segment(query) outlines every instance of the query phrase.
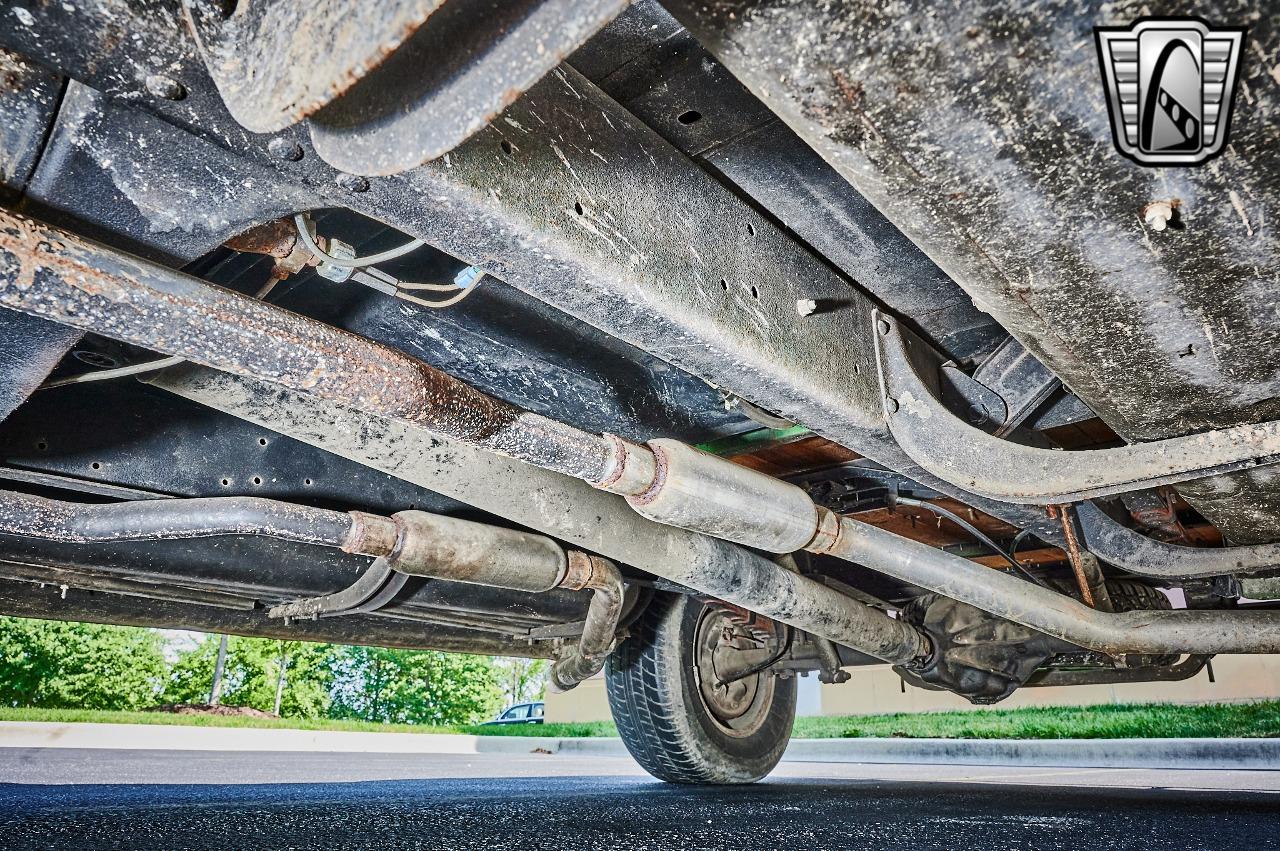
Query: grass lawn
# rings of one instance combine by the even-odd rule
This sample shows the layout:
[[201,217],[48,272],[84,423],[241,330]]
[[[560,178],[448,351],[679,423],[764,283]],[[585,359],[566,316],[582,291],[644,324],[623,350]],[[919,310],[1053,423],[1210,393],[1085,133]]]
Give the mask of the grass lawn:
[[[1025,738],[1042,739],[1059,738],[1280,737],[1280,700],[1249,703],[1190,706],[1147,704],[1038,708],[810,718],[797,719],[793,735],[806,738],[881,737],[927,737],[980,739]],[[186,725],[375,732],[445,733],[489,735],[529,735],[559,737],[600,737],[617,735],[612,722],[530,725],[433,727],[319,719],[269,718],[181,715],[166,713],[7,708],[0,707],[0,721],[32,721]]]
[[599,737],[616,736],[616,727],[610,722],[574,723],[570,724],[467,726],[440,726],[389,724],[351,720],[291,718],[268,718],[240,716],[186,715],[164,712],[22,708],[0,707],[0,721],[32,721],[66,723],[100,723],[162,725],[368,732],[398,732],[432,734],[508,735],[567,737]]
[[877,737],[992,739],[1019,738],[1031,739],[1280,737],[1280,700],[1263,702],[1185,706],[1166,704],[1128,704],[1081,707],[1054,707],[860,716],[797,718],[795,736],[811,738]]

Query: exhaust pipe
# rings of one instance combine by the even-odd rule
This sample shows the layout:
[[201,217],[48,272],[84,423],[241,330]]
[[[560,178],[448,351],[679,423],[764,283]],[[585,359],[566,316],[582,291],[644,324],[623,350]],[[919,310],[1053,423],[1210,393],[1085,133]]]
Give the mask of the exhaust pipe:
[[396,570],[407,574],[539,593],[557,589],[593,591],[579,643],[556,660],[550,676],[557,687],[566,691],[601,671],[616,642],[616,633],[624,608],[625,583],[617,567],[608,560],[576,550],[566,550],[548,537],[419,511],[406,511],[394,515],[402,530],[399,544],[388,560]]
[[84,544],[129,541],[186,539],[230,535],[253,535],[341,549],[345,552],[376,557],[391,554],[398,534],[393,520],[359,511],[343,512],[312,508],[258,497],[229,497],[150,500],[102,504],[72,503],[9,491],[0,491],[0,534],[67,543]]
[[[359,512],[335,512],[262,498],[234,497],[150,500],[109,504],[77,504],[14,492],[0,492],[0,534],[73,544],[201,538],[225,535],[251,535],[342,549],[347,552],[372,556],[401,574],[540,593],[558,588],[593,591],[580,641],[554,661],[551,678],[564,691],[599,672],[613,646],[624,603],[625,584],[617,567],[603,558],[565,549],[543,536],[417,511],[404,511],[390,518]],[[272,609],[272,617],[296,607],[288,605]]]
[[[21,216],[0,210],[0,305],[88,330],[236,375],[257,379],[376,416],[388,418],[596,485],[604,483],[626,492],[643,490],[655,473],[655,459],[633,443],[619,456],[621,442],[577,429],[496,400],[446,374],[393,349]],[[740,606],[888,662],[905,665],[928,652],[928,640],[915,629],[811,579],[784,570],[753,553],[696,535],[671,541],[689,560],[665,559],[652,572],[707,595]]]
[[593,480],[603,476],[610,444],[604,439],[495,399],[446,374],[391,348],[235,292],[0,209],[0,305],[239,375],[258,378],[330,401],[405,422],[574,477]]
[[[0,305],[100,333],[236,374],[260,379],[376,415],[388,417],[591,483],[600,489],[624,495],[637,511],[652,520],[779,554],[804,549],[853,561],[1068,641],[1107,653],[1280,653],[1280,615],[1268,612],[1155,612],[1116,614],[1097,612],[1059,595],[815,506],[803,490],[670,440],[654,440],[646,448],[615,437],[597,435],[512,407],[395,350],[10,213],[0,213]],[[736,550],[724,550],[725,560],[695,567],[691,587],[889,661],[907,663],[928,653],[928,640],[917,631],[831,589]]]
[[593,591],[579,643],[558,657],[552,666],[551,679],[560,690],[568,690],[599,672],[613,648],[623,609],[625,585],[618,568],[605,559],[574,550],[567,551],[549,537],[418,511],[406,511],[393,515],[401,531],[397,545],[386,561],[397,571],[410,575],[539,593],[557,589]]
[[656,473],[648,488],[627,498],[637,511],[656,521],[696,529],[754,548],[780,553],[803,549],[861,565],[1074,644],[1112,655],[1182,653],[1280,653],[1280,611],[1138,611],[1114,614],[1090,608],[1067,596],[859,521],[840,517],[814,503],[802,489],[672,440],[653,440],[646,449],[621,442],[615,453],[623,466],[636,449],[643,469],[649,450],[657,458]]
[[624,605],[625,586],[617,567],[604,558],[570,550],[565,578],[560,587],[576,590],[593,590],[593,596],[586,618],[582,636],[574,652],[560,659],[553,665],[551,676],[553,683],[562,690],[567,690],[602,670],[609,655],[616,644],[616,633]]

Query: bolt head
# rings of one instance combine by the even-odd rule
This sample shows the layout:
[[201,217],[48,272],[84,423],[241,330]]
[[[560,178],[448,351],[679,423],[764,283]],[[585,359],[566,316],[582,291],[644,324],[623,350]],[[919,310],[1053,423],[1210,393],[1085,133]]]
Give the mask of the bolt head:
[[290,139],[282,137],[278,137],[271,140],[268,144],[268,152],[275,158],[284,161],[297,161],[302,159],[304,153],[300,145]]
[[147,92],[154,97],[166,100],[177,101],[185,98],[187,92],[183,85],[177,81],[169,77],[157,74],[148,76],[144,84]]
[[797,312],[800,316],[805,317],[812,315],[818,311],[818,302],[813,299],[799,299],[796,303]]

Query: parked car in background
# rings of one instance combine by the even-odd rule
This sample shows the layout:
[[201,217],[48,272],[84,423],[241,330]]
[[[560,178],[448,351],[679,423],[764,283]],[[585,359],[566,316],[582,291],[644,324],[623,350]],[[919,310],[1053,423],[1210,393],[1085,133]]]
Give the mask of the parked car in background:
[[485,723],[485,725],[530,724],[544,724],[545,702],[538,701],[513,705],[500,714],[496,719]]

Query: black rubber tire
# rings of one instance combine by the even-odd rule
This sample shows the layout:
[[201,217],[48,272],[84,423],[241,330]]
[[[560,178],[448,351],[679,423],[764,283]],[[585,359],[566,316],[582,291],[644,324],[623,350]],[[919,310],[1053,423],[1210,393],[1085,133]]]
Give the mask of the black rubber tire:
[[[1118,578],[1108,578],[1104,582],[1114,610],[1118,613],[1134,611],[1161,610],[1171,610],[1172,605],[1168,597],[1157,589],[1137,580]],[[1078,600],[1082,599],[1078,587],[1073,579],[1059,577],[1049,582],[1062,592]]]
[[1159,610],[1171,610],[1172,605],[1168,597],[1157,589],[1135,580],[1119,579],[1108,579],[1105,584],[1115,612]]
[[631,629],[631,636],[610,656],[605,669],[609,703],[623,743],[641,766],[659,780],[683,784],[747,784],[763,778],[777,765],[789,741],[796,708],[796,679],[775,678],[772,698],[759,727],[746,735],[728,735],[706,708],[698,692],[693,663],[694,636],[704,602],[686,595],[659,593]]

